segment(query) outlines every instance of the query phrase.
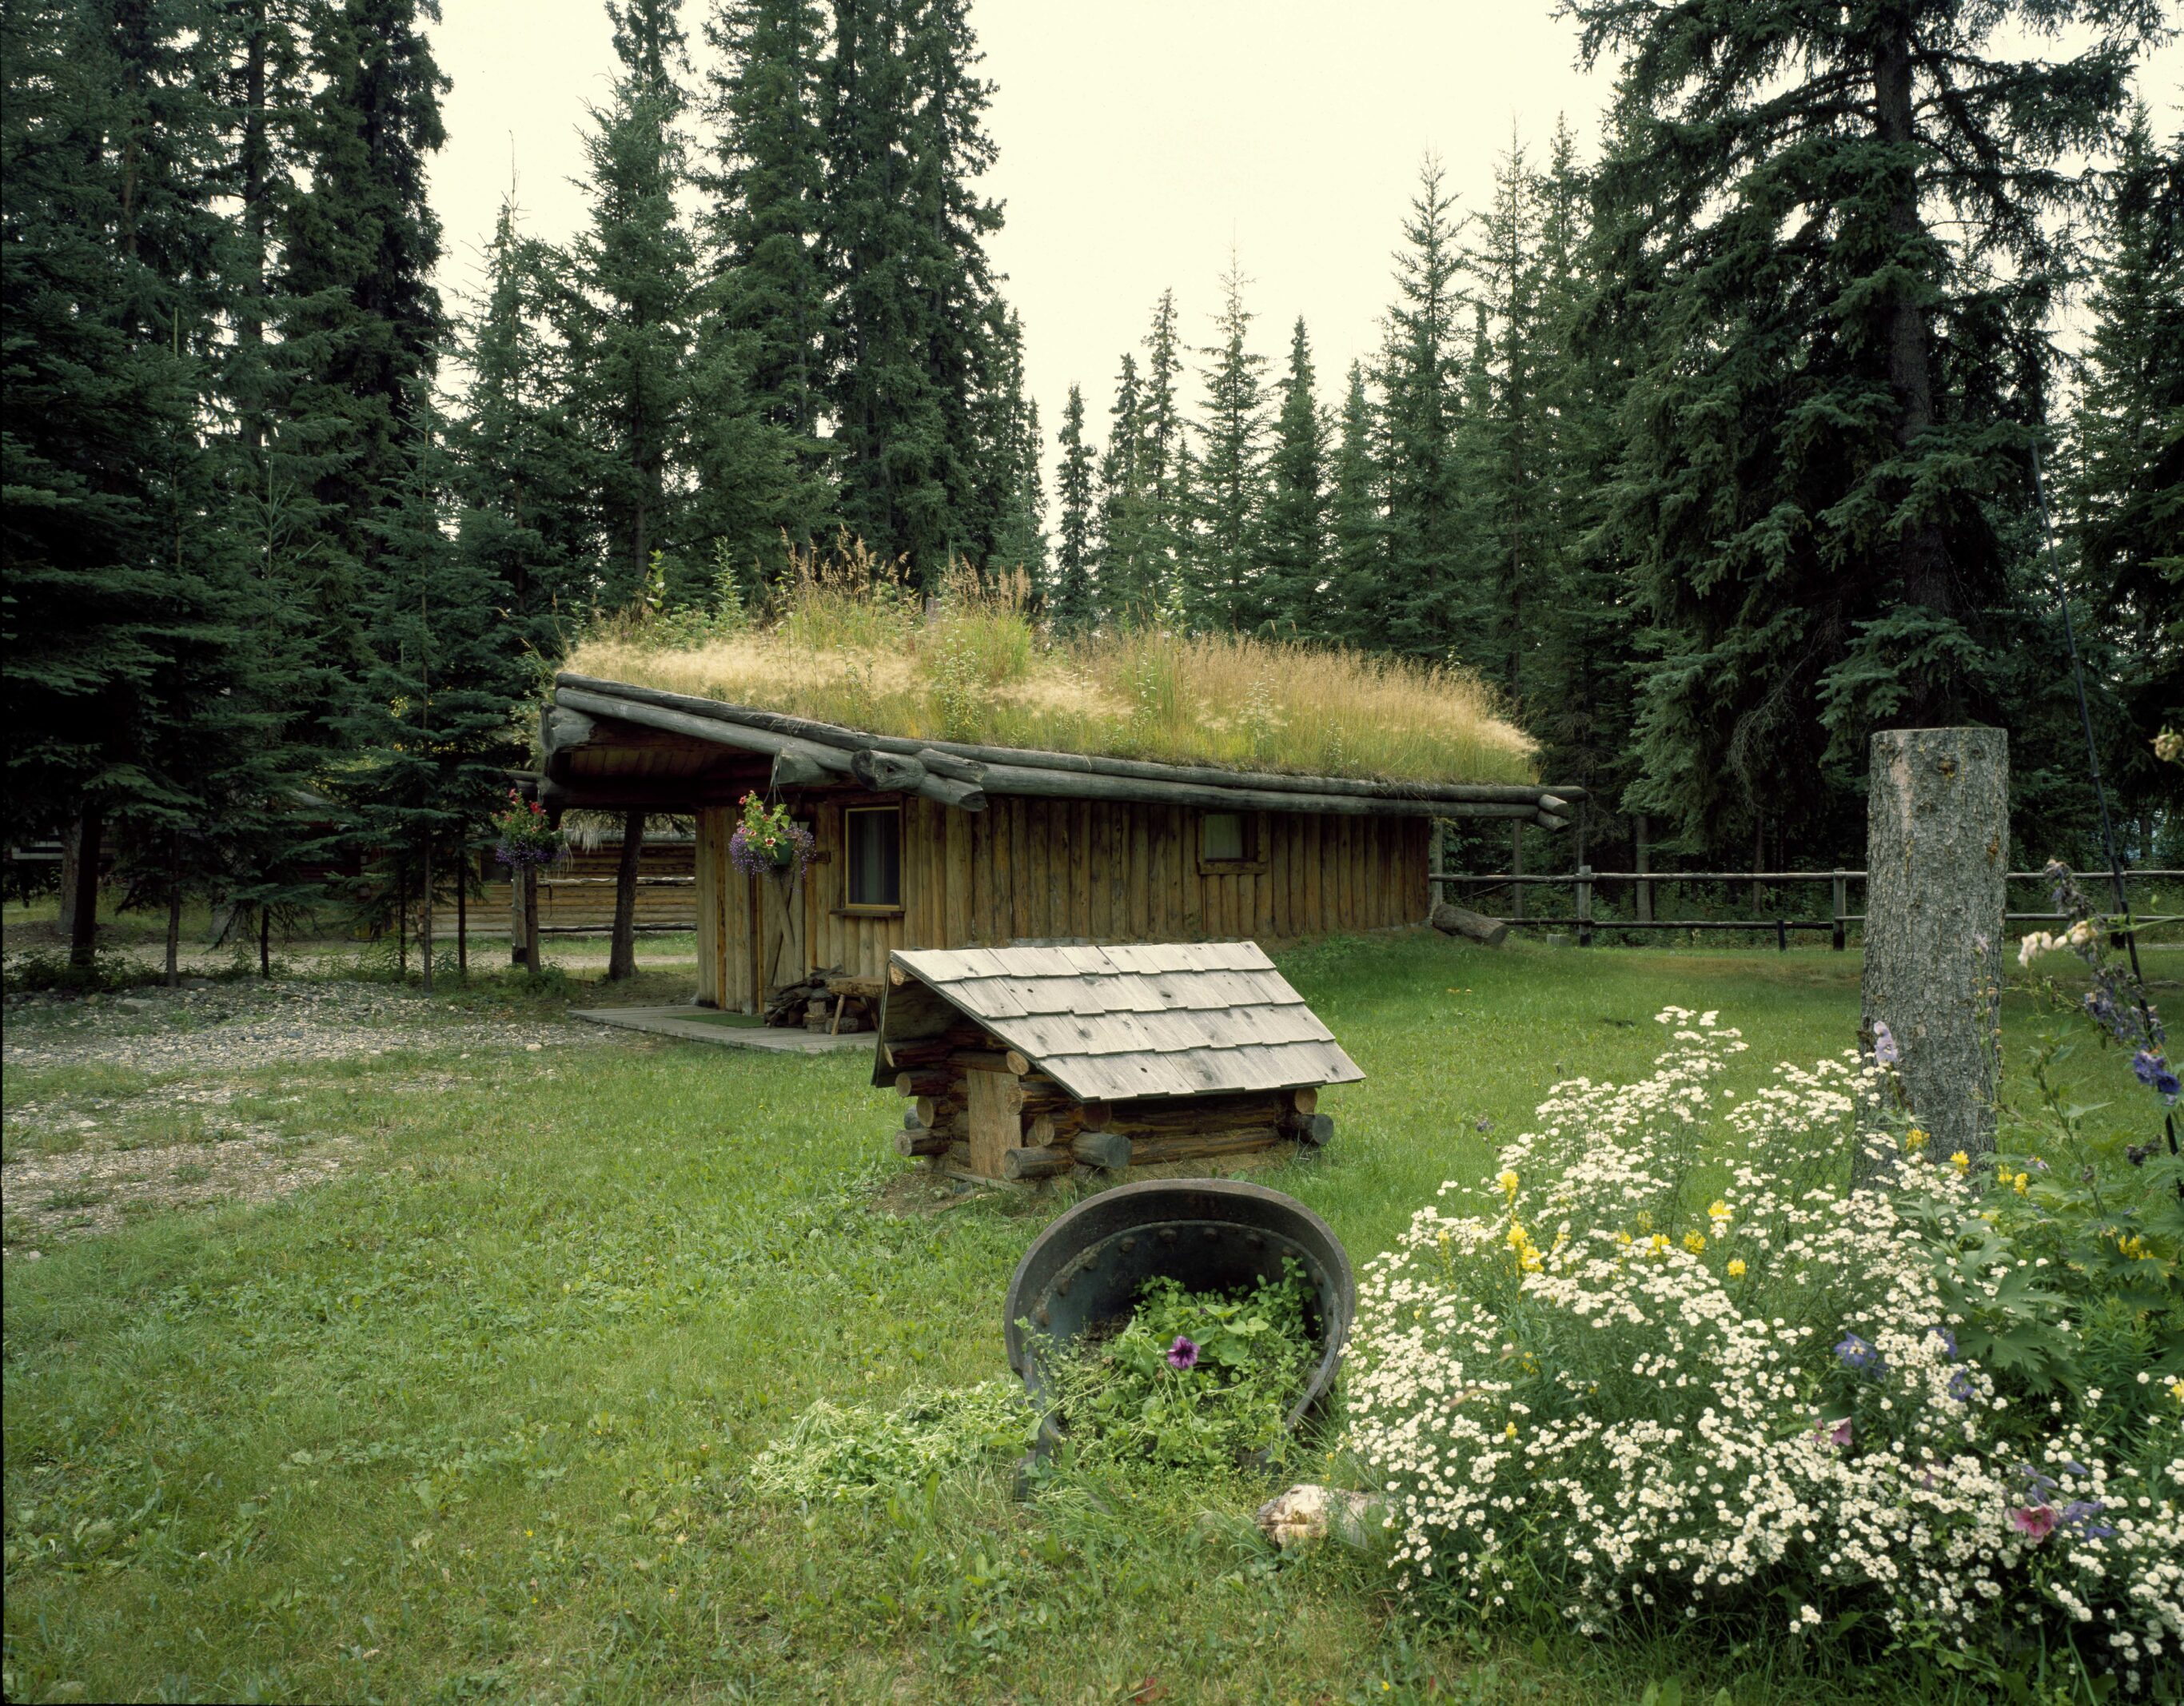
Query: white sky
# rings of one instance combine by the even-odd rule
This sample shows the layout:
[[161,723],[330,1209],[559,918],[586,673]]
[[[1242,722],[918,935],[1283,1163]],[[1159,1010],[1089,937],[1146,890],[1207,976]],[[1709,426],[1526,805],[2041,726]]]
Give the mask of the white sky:
[[[1121,352],[1138,348],[1157,294],[1173,285],[1187,339],[1207,343],[1232,242],[1247,280],[1258,348],[1278,371],[1296,314],[1309,324],[1323,397],[1334,401],[1349,361],[1370,355],[1390,292],[1391,256],[1423,155],[1438,153],[1461,212],[1482,208],[1514,125],[1537,160],[1563,113],[1589,153],[1608,79],[1578,70],[1575,28],[1540,0],[975,0],[971,14],[997,90],[988,117],[1000,159],[983,182],[1007,215],[989,250],[1026,327],[1028,379],[1051,446],[1069,382],[1084,386],[1089,428],[1101,439]],[[561,242],[584,220],[578,175],[586,104],[604,100],[615,64],[600,0],[444,0],[434,51],[454,85],[444,107],[449,140],[432,168],[448,254],[440,280],[452,298],[468,296],[512,164],[528,230]],[[2184,47],[2172,42],[2147,64],[2140,84],[2164,135],[2184,118]],[[699,56],[705,0],[684,0],[684,23]]]

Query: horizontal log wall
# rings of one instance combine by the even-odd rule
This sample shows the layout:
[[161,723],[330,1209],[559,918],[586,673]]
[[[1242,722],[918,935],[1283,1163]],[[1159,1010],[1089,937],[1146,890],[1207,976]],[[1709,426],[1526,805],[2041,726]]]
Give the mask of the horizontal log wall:
[[[844,907],[843,800],[818,794],[790,803],[812,827],[822,854],[790,899],[800,906],[808,967],[880,977],[893,949],[1006,945],[1024,940],[1081,939],[1097,943],[1209,939],[1283,939],[1422,923],[1428,911],[1428,819],[1252,813],[1257,859],[1233,869],[1201,869],[1199,812],[1184,807],[994,795],[986,811],[967,813],[925,799],[899,796],[903,811],[900,912],[891,917],[852,914]],[[700,998],[752,1012],[763,994],[753,986],[748,880],[726,862],[733,814],[718,809],[699,817]]]

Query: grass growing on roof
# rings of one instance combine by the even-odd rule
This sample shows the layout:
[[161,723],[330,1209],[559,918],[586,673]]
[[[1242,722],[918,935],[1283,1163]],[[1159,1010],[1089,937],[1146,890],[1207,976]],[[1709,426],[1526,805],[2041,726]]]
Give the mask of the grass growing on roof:
[[1517,782],[1533,780],[1534,742],[1498,713],[1493,691],[1468,672],[1404,660],[1224,634],[1184,635],[1157,628],[1125,629],[1071,642],[1044,633],[1025,611],[1022,582],[956,577],[929,623],[915,593],[856,564],[821,569],[806,561],[763,620],[663,621],[635,610],[599,622],[566,661],[571,672],[905,736],[1248,769],[1409,780]]

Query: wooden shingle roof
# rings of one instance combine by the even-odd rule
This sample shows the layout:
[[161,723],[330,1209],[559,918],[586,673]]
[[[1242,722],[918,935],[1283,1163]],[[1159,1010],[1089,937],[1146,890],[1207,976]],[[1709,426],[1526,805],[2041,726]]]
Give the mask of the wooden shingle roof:
[[[1362,1080],[1363,1074],[1255,942],[896,951],[890,962],[1025,1056],[1078,1100],[1104,1101],[1278,1090]],[[895,1024],[883,1021],[882,1042],[900,1040]]]

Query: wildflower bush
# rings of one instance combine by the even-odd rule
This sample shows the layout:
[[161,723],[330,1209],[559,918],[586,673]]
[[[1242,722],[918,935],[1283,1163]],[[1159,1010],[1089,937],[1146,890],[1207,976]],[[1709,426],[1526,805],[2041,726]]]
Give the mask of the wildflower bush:
[[1306,1291],[1301,1269],[1292,1260],[1284,1278],[1233,1293],[1188,1291],[1173,1279],[1157,1275],[1145,1283],[1130,1319],[1112,1336],[1074,1346],[1052,1360],[1045,1373],[1069,1458],[1086,1466],[1142,1464],[1212,1472],[1232,1467],[1256,1452],[1280,1458],[1287,1440],[1286,1415],[1302,1393],[1315,1353],[1304,1316]]
[[[2138,1311],[2148,1354],[2130,1377],[2131,1404],[2042,1375],[2052,1396],[1980,1358],[2025,1292],[2052,1289],[2033,1184],[1930,1153],[1923,1131],[1870,1129],[1885,1068],[1846,1060],[1778,1068],[1770,1085],[1740,1100],[1715,1083],[1742,1040],[1713,1016],[1672,1007],[1658,1016],[1673,1039],[1650,1076],[1626,1085],[1568,1081],[1538,1111],[1538,1127],[1505,1148],[1483,1204],[1427,1207],[1364,1276],[1351,1367],[1349,1443],[1389,1503],[1400,1581],[1420,1599],[1485,1618],[1544,1602],[1586,1632],[1635,1616],[1694,1620],[1727,1611],[1794,1631],[1873,1620],[1886,1637],[1969,1668],[1992,1667],[2014,1642],[2038,1637],[2137,1688],[2174,1664],[2184,1637],[2184,1354]],[[1849,1190],[1853,1145],[1888,1146],[1891,1188]],[[2176,1284],[2173,1246],[2131,1276]],[[1700,1156],[1735,1157],[1710,1174]]]

